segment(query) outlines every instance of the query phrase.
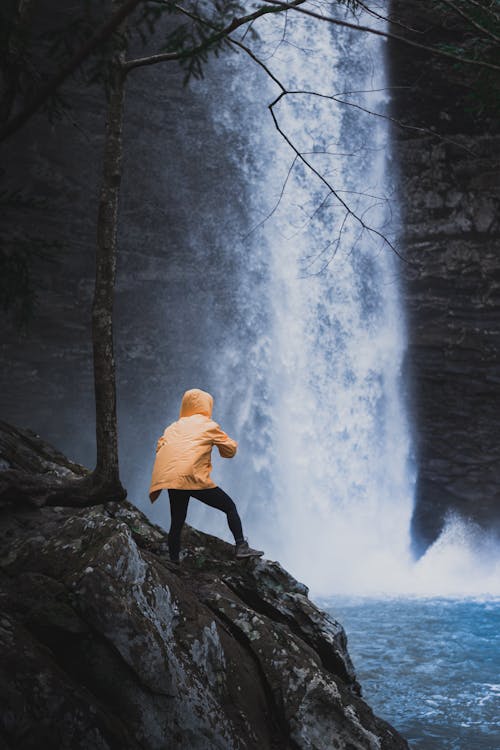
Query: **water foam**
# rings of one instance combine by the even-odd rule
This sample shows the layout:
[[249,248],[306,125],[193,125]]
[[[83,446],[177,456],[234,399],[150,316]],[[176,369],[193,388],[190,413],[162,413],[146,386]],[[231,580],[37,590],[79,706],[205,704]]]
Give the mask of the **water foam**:
[[447,518],[443,530],[438,538],[428,549],[423,557],[408,569],[406,586],[411,592],[426,595],[470,596],[485,598],[493,598],[500,595],[500,557],[499,540],[496,533],[482,529],[478,524],[450,512]]
[[[405,347],[404,318],[399,300],[395,257],[383,238],[362,226],[360,219],[393,242],[398,228],[397,205],[393,202],[386,121],[363,110],[384,112],[389,102],[383,64],[383,43],[379,38],[357,35],[306,19],[298,19],[286,30],[290,44],[274,62],[273,70],[291,88],[340,95],[341,103],[306,95],[291,95],[277,112],[280,124],[301,152],[305,152],[353,212],[349,214],[310,170],[293,168],[278,207],[266,229],[271,252],[272,338],[269,372],[271,398],[272,443],[278,453],[272,478],[276,523],[269,544],[286,566],[321,592],[378,586],[394,567],[409,559],[409,526],[413,504],[413,478],[411,470],[411,443],[401,392],[401,370]],[[306,65],[303,49],[308,50]]]
[[[335,199],[320,180],[296,158],[269,120],[246,119],[246,127],[252,129],[253,155],[243,167],[252,190],[248,209],[255,227],[242,250],[238,293],[242,335],[216,357],[216,381],[236,384],[218,403],[219,413],[235,413],[235,425],[245,463],[217,467],[223,486],[234,487],[252,542],[264,548],[320,596],[334,593],[440,595],[498,593],[500,578],[496,541],[469,523],[450,516],[440,537],[417,563],[410,552],[410,529],[415,481],[411,433],[405,408],[402,366],[405,350],[405,321],[400,299],[397,258],[380,236],[361,227],[359,218],[397,245],[399,222],[395,189],[397,184],[387,121],[369,112],[387,113],[389,98],[385,72],[383,39],[338,28],[290,13],[284,31],[275,17],[259,19],[257,53],[288,88],[338,95],[344,103],[302,94],[286,96],[274,110],[284,132],[339,194]],[[245,95],[253,108],[267,90],[269,101],[278,93],[259,68],[245,76]],[[221,128],[240,128],[244,109],[213,113]],[[220,534],[220,524],[199,508],[205,526]],[[347,214],[338,197],[348,203],[355,215]]]

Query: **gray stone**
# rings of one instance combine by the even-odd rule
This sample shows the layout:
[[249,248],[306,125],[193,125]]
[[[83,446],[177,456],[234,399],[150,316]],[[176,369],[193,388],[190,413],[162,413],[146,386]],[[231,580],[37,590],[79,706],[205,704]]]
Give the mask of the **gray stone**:
[[[407,383],[415,423],[416,459],[419,474],[413,528],[416,550],[421,553],[439,534],[450,509],[488,529],[500,529],[500,442],[498,438],[498,416],[500,412],[500,205],[500,123],[497,115],[485,104],[483,112],[473,111],[468,97],[475,84],[473,69],[457,71],[454,63],[390,41],[391,85],[398,87],[393,92],[393,115],[405,122],[434,130],[435,135],[394,128],[394,153],[399,172],[399,191],[402,213],[401,251],[409,261],[401,266],[408,323]],[[442,39],[440,12],[430,0],[414,3],[392,0],[391,12],[410,28],[425,28],[425,44],[436,44]],[[460,32],[460,18],[447,31],[449,41]]]
[[[184,533],[181,566],[172,565],[165,554],[167,535],[130,502],[112,502],[87,508],[41,507],[12,503],[0,510],[0,587],[1,719],[8,745],[23,750],[39,747],[98,750],[145,747],[154,750],[170,747],[203,750],[287,749],[392,750],[407,748],[407,744],[388,723],[376,717],[361,697],[342,626],[308,600],[307,589],[273,560],[235,560],[233,545],[186,526]],[[31,450],[34,469],[50,455],[50,463],[73,464],[31,433],[19,433],[19,450],[28,471]],[[0,437],[6,428],[11,450],[15,428],[0,426]]]

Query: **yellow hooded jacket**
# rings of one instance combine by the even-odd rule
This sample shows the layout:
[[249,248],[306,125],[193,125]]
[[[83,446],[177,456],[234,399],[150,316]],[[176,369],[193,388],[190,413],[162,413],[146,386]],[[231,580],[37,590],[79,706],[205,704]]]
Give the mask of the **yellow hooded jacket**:
[[238,444],[225,433],[216,422],[212,420],[213,398],[210,394],[199,389],[191,389],[184,393],[178,420],[167,427],[157,442],[156,453],[149,492],[149,496],[152,503],[156,500],[162,489],[200,489],[217,487],[209,475],[212,469],[211,458],[211,451],[214,444],[218,447],[220,455],[225,458],[231,458],[236,454]]

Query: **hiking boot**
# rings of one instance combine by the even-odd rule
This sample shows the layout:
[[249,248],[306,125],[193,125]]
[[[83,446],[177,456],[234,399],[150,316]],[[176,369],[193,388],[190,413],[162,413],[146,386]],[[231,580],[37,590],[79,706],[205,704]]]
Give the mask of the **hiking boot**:
[[235,558],[261,557],[264,553],[263,551],[252,549],[248,544],[248,540],[243,541],[235,544]]

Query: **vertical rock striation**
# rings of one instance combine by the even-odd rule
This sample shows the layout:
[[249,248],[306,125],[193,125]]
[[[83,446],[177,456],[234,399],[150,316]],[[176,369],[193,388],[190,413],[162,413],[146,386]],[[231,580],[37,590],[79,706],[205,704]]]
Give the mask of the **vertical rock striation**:
[[[399,128],[394,131],[396,158],[399,164],[402,213],[402,249],[409,261],[404,273],[409,332],[408,367],[413,402],[419,476],[413,530],[417,548],[420,552],[438,536],[448,511],[452,509],[486,527],[500,528],[500,446],[497,417],[500,412],[500,257],[498,250],[500,235],[500,131],[498,119],[487,105],[481,114],[471,108],[472,78],[454,68],[453,63],[392,41],[389,45],[393,115],[405,123],[429,129],[425,132]],[[426,30],[418,41],[430,44],[456,41],[461,35],[460,23],[444,28],[436,4],[428,1],[408,3],[392,0],[391,13],[409,27]],[[394,33],[403,33],[400,27],[393,27]]]

